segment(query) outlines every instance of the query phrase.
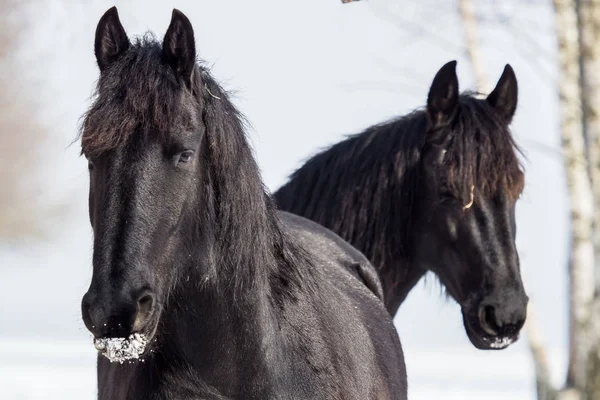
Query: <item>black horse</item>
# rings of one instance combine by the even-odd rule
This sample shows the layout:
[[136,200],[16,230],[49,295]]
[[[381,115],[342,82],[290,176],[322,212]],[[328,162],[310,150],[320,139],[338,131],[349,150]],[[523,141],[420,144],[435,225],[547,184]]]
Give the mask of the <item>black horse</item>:
[[456,61],[444,65],[434,78],[425,108],[390,122],[374,126],[335,145],[313,157],[292,175],[289,181],[275,193],[276,204],[282,209],[313,220],[335,232],[366,255],[378,270],[383,285],[387,309],[393,316],[409,292],[429,269],[437,275],[449,293],[461,306],[465,329],[473,345],[481,349],[502,349],[515,341],[526,317],[527,297],[523,287],[515,241],[515,203],[523,189],[524,175],[518,160],[518,151],[508,128],[517,105],[517,80],[511,67],[507,65],[495,89],[487,98],[479,98],[471,93],[459,94]]
[[94,234],[93,273],[91,284],[82,301],[82,318],[98,342],[130,337],[146,338],[139,359],[120,364],[98,355],[99,399],[405,399],[407,390],[403,354],[397,334],[381,300],[374,293],[381,292],[376,272],[363,255],[335,235],[313,222],[286,213],[277,214],[265,190],[245,135],[243,121],[226,94],[197,61],[193,31],[189,20],[176,9],[162,44],[148,36],[130,43],[113,6],[101,19],[96,30],[95,52],[100,71],[96,99],[82,122],[82,152],[89,161],[90,178],[89,215]]

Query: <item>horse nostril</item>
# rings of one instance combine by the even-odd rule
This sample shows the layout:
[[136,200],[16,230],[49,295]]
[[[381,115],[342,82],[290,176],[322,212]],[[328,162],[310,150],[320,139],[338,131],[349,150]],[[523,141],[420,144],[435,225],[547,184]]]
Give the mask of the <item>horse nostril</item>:
[[137,308],[138,316],[143,317],[149,315],[153,312],[155,304],[155,298],[152,293],[146,292],[139,298],[137,304]]
[[500,329],[496,321],[495,311],[494,307],[490,305],[486,305],[479,308],[479,317],[481,328],[488,334],[494,336],[498,335]]
[[133,326],[133,331],[139,331],[145,328],[154,312],[156,304],[155,296],[152,292],[146,291],[137,299],[137,310]]

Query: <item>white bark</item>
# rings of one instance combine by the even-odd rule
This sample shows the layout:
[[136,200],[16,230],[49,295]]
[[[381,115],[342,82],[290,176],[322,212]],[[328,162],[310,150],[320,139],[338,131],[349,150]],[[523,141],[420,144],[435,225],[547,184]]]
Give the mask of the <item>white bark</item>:
[[[580,0],[578,7],[582,73],[582,102],[585,133],[588,141],[588,153],[590,164],[590,173],[592,181],[595,206],[595,226],[600,228],[600,0]],[[600,269],[600,229],[596,229],[594,238],[595,252],[595,258],[598,262],[596,269]],[[600,289],[600,274],[596,274],[596,290]]]
[[[584,398],[581,392],[575,389],[571,388],[560,390],[553,398],[551,397],[547,399],[558,400],[583,400]],[[547,400],[545,399],[539,398],[539,400]]]
[[593,238],[595,258],[595,294],[589,322],[587,329],[590,336],[591,346],[588,361],[586,397],[591,400],[600,400],[600,321],[593,316],[599,316],[600,308],[600,170],[600,0],[580,0],[578,3],[580,54],[582,77],[582,100],[584,127],[588,145],[589,169],[591,178],[594,201],[594,221],[595,229]]
[[587,354],[589,350],[589,340],[586,328],[589,319],[594,287],[594,248],[592,239],[593,225],[593,200],[591,183],[587,167],[586,153],[580,104],[581,97],[579,64],[580,60],[578,26],[575,0],[553,0],[555,11],[555,21],[559,51],[560,79],[559,91],[560,99],[561,135],[570,204],[571,230],[571,242],[569,266],[570,286],[570,326],[569,361],[567,379],[567,386],[581,392],[585,390],[586,378]]

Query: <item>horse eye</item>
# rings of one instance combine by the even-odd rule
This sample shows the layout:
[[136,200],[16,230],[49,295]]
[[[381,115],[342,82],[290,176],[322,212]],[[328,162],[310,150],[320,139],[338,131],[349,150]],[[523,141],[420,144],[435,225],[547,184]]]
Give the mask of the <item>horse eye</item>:
[[190,150],[189,150],[182,152],[179,156],[177,162],[177,164],[185,164],[189,163],[192,159],[194,154],[194,151]]

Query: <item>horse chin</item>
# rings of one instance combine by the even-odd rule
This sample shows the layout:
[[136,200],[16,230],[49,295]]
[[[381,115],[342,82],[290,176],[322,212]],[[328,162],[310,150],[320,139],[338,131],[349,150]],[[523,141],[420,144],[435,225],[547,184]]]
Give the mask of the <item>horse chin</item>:
[[158,318],[154,318],[150,324],[142,330],[141,331],[140,333],[143,334],[148,341],[148,345],[146,347],[146,354],[152,347],[152,343],[155,343],[156,341],[157,332],[159,324],[159,320]]
[[463,322],[468,337],[471,342],[477,349],[484,350],[501,350],[506,348],[518,340],[519,334],[517,333],[513,335],[501,336],[491,335],[483,331],[479,324],[477,316],[467,312],[462,308]]

